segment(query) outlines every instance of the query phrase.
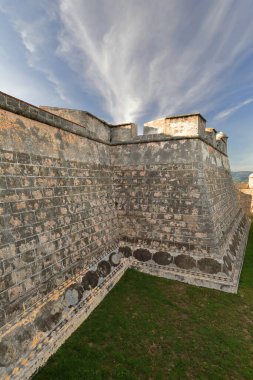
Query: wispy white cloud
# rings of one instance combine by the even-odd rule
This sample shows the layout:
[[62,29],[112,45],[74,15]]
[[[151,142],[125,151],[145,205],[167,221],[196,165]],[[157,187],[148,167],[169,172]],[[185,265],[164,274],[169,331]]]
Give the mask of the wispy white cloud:
[[52,6],[48,0],[41,0],[40,5],[43,6],[43,12],[39,12],[39,8],[37,15],[33,18],[29,17],[25,14],[20,14],[14,10],[13,6],[6,2],[4,2],[0,8],[0,12],[7,14],[12,21],[13,27],[17,33],[25,49],[26,60],[28,67],[41,73],[48,82],[50,82],[53,88],[60,99],[65,102],[69,101],[66,95],[66,92],[64,88],[64,81],[56,75],[57,69],[54,65],[50,65],[50,61],[46,57],[54,52],[50,51],[49,47],[51,40],[54,40],[55,36],[51,36],[51,26],[56,20],[57,15],[55,11],[56,10],[55,6]]
[[242,108],[253,103],[253,73],[252,69],[253,55],[253,13],[252,0],[84,0],[21,0],[0,0],[0,89],[35,104],[43,104],[84,109],[95,113],[108,121],[117,122],[133,121],[139,123],[175,113],[201,112],[214,122],[214,127],[222,129],[231,137],[229,146],[233,168],[251,168],[253,161],[251,142],[253,137],[252,123],[253,107],[248,106],[239,129],[231,116]]
[[[59,0],[59,9],[62,26],[60,35],[58,52],[76,72],[84,88],[98,93],[104,102],[104,108],[116,122],[130,120],[137,120],[148,112],[152,104],[156,117],[180,111],[210,110],[210,105],[215,103],[215,97],[231,77],[232,72],[245,57],[252,52],[253,47],[251,37],[253,33],[250,11],[251,0],[234,1],[229,0],[217,1],[189,2],[177,0],[166,1],[142,0],[115,1]],[[190,9],[192,16],[188,17]]]
[[18,19],[17,18],[14,22],[14,26],[16,30],[19,34],[22,41],[22,42],[27,50],[29,52],[33,54],[37,52],[38,52],[45,42],[45,35],[41,33],[42,27],[43,29],[43,23],[45,27],[45,21],[42,20],[44,19],[34,20],[28,23],[22,20]]
[[[72,101],[68,98],[69,89],[64,74],[69,67],[75,74],[76,88],[81,88],[86,95],[97,99],[98,115],[102,110],[115,122],[144,120],[180,112],[191,112],[198,111],[205,113],[222,107],[220,101],[221,95],[226,104],[231,103],[231,84],[237,68],[253,51],[252,37],[253,33],[252,12],[252,0],[200,0],[127,0],[59,0],[55,2],[44,0],[36,3],[31,0],[23,0],[20,13],[15,5],[20,3],[16,0],[10,1],[2,0],[0,10],[8,15],[24,46],[27,65],[42,74],[51,85],[59,99],[65,104]],[[216,120],[221,120],[228,116],[225,109],[216,116]],[[230,111],[235,111],[245,104],[240,104]],[[244,91],[248,89],[243,82]],[[34,8],[33,14],[27,14]]]
[[253,98],[249,98],[240,103],[236,105],[226,109],[218,113],[214,118],[214,120],[219,120],[227,118],[232,114],[241,108],[249,104],[253,103]]

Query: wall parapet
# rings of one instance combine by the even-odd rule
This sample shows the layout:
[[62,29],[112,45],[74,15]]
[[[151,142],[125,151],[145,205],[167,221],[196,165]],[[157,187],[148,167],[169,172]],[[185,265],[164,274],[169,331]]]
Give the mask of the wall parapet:
[[115,124],[117,125],[110,124],[90,113],[85,111],[45,106],[38,107],[7,94],[0,91],[0,108],[13,113],[48,125],[107,145],[133,144],[171,140],[188,139],[199,139],[211,146],[222,154],[227,155],[227,136],[220,132],[219,133],[213,128],[205,128],[206,120],[200,113],[173,116],[148,122],[144,124],[144,135],[137,135],[137,125],[133,123]]
[[195,114],[176,115],[163,118],[151,121],[144,124],[144,135],[166,135],[172,137],[182,137],[199,138],[206,142],[213,147],[221,152],[225,154],[227,153],[227,136],[222,132],[218,132],[213,128],[206,128],[206,119],[199,113],[193,113]]
[[72,121],[66,119],[41,108],[40,108],[0,91],[0,108],[5,110],[25,117],[31,119],[63,130],[77,135],[106,144],[106,142],[99,138],[98,138],[96,134],[88,130],[83,126]]

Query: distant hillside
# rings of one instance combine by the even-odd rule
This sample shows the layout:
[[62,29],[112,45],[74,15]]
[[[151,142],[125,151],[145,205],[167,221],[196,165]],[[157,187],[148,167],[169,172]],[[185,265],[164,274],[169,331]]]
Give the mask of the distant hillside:
[[236,182],[248,182],[248,178],[251,173],[253,173],[253,171],[235,171],[237,172],[232,172],[233,181]]

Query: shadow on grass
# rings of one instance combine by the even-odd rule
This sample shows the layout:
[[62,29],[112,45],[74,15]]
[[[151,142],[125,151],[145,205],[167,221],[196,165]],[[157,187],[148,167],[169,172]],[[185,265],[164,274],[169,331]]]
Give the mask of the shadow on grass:
[[32,380],[123,379],[237,379],[253,379],[253,226],[252,224],[238,294],[236,295],[224,293],[212,289],[201,288],[140,273],[129,269],[121,280],[93,313],[76,331],[38,373]]

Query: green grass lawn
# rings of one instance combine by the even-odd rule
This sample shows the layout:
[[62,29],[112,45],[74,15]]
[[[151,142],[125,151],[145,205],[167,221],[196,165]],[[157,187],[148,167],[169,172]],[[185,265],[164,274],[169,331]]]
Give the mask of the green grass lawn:
[[140,273],[130,269],[101,304],[37,374],[33,380],[106,379],[223,379],[253,379],[253,226],[252,224],[238,295],[233,295],[210,289],[201,288]]

